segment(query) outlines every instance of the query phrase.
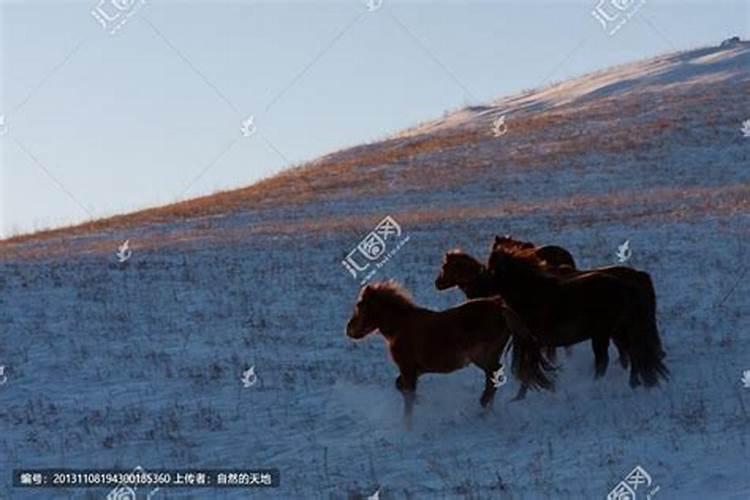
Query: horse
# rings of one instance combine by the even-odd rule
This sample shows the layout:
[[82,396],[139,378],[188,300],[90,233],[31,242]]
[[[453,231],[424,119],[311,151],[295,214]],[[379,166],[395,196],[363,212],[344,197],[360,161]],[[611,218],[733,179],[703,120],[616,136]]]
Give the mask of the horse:
[[440,312],[417,306],[409,295],[397,282],[391,280],[368,285],[362,288],[346,328],[346,335],[353,339],[362,339],[377,329],[386,341],[390,354],[400,373],[395,382],[404,399],[404,416],[408,425],[410,425],[418,378],[421,374],[453,372],[473,363],[485,372],[485,386],[480,399],[481,406],[487,408],[494,399],[497,377],[502,367],[501,357],[509,342],[512,349],[511,373],[531,388],[554,390],[553,367],[540,355],[538,342],[512,309],[499,296],[468,301],[455,307]]
[[[571,275],[577,272],[587,272],[577,270],[574,260],[570,252],[559,246],[549,245],[539,247],[530,242],[514,239],[509,235],[503,236],[496,235],[491,251],[505,249],[511,252],[515,250],[525,250],[533,248],[535,256],[547,262],[547,269],[554,274],[563,275]],[[656,328],[656,295],[652,280],[648,273],[625,266],[607,266],[594,269],[595,271],[607,273],[629,282],[640,289],[640,297],[648,311],[648,319],[654,322],[653,328]],[[618,347],[620,363],[624,369],[628,369],[629,361],[626,351]],[[664,358],[666,354],[659,343],[660,357]],[[548,357],[553,361],[555,356],[548,352]]]
[[[549,271],[558,274],[569,274],[577,269],[575,261],[571,253],[564,248],[556,245],[550,245],[538,246],[531,242],[517,240],[508,235],[502,236],[496,235],[493,245],[492,250],[493,251],[499,248],[503,248],[511,250],[516,249],[533,249],[534,254],[540,259],[547,263]],[[556,348],[552,346],[548,346],[546,355],[550,361],[555,362],[557,358]],[[572,349],[569,345],[565,347],[567,355],[572,354]]]
[[490,256],[488,267],[499,292],[534,334],[550,345],[571,345],[591,338],[595,359],[595,377],[599,378],[606,373],[609,360],[607,352],[610,338],[620,350],[626,352],[630,362],[630,385],[634,388],[642,384],[648,387],[658,385],[660,380],[668,380],[669,371],[662,361],[663,353],[655,321],[638,285],[613,273],[596,270],[562,275],[549,272],[548,265],[529,248],[497,248]]

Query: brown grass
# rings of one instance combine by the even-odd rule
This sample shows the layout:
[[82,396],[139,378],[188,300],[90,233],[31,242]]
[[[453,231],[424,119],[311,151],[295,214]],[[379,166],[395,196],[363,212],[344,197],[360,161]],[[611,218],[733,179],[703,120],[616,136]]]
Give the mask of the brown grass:
[[[723,109],[719,104],[741,99],[742,86],[714,85],[686,90],[604,98],[533,113],[522,113],[509,120],[509,132],[499,139],[492,136],[489,118],[484,127],[475,123],[430,134],[396,138],[335,153],[304,166],[291,169],[247,187],[68,227],[12,237],[0,242],[0,255],[43,254],[49,250],[34,250],[29,244],[41,243],[58,248],[67,246],[81,250],[70,238],[147,227],[149,234],[159,235],[159,224],[256,209],[262,216],[268,209],[288,208],[292,209],[324,200],[348,199],[363,203],[378,196],[412,190],[458,189],[469,181],[500,183],[505,172],[514,169],[559,169],[562,165],[578,166],[587,153],[620,154],[637,153],[657,160],[666,143],[674,140],[688,118],[707,109]],[[468,209],[457,209],[458,217],[481,216],[497,208],[475,207]],[[715,128],[731,118],[715,111],[705,115],[704,119]],[[256,231],[284,231],[284,227],[272,219]],[[335,219],[324,221],[302,221],[303,228],[318,225],[318,230],[329,227]],[[427,216],[415,211],[409,217],[415,217],[415,222],[432,218],[443,220],[437,213]],[[189,231],[185,236],[191,239],[205,236],[215,229]],[[104,250],[102,244],[88,243],[90,251]],[[541,201],[533,204],[535,210],[544,210],[548,202]],[[173,237],[158,236],[158,240],[167,244]],[[689,138],[696,145],[699,140],[713,141],[716,137],[703,139]],[[745,203],[739,203],[736,210],[746,210]],[[645,112],[652,112],[648,117],[640,116]]]

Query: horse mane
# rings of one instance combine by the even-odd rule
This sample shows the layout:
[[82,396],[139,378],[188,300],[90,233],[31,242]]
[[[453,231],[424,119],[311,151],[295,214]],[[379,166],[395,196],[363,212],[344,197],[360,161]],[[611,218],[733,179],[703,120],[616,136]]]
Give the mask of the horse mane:
[[494,246],[493,244],[493,249],[500,248],[509,250],[522,249],[528,249],[537,247],[531,242],[523,241],[514,239],[511,235],[507,234],[501,237],[496,235]]
[[506,260],[511,270],[531,272],[537,274],[546,274],[549,269],[549,264],[537,255],[535,247],[521,246],[523,245],[517,244],[504,245],[502,244],[497,248],[492,251],[491,257],[497,255],[502,255],[510,258]]
[[484,270],[488,269],[486,265],[474,257],[464,251],[460,249],[453,249],[446,253],[446,257],[452,256],[457,257],[470,262],[474,264],[477,264],[480,269]]
[[410,309],[416,307],[414,302],[411,296],[406,289],[394,280],[389,280],[368,285],[362,289],[360,296],[360,300],[366,296],[375,296],[383,303],[398,309]]

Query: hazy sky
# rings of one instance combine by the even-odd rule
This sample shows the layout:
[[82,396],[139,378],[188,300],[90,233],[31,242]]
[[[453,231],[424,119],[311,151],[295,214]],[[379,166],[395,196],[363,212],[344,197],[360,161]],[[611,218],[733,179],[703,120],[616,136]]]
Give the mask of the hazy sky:
[[[620,31],[609,37],[591,13],[597,1],[385,1],[371,13],[363,0],[286,2],[148,1],[112,35],[90,14],[100,0],[81,2],[0,1],[0,111],[6,127],[0,129],[0,237],[161,204],[247,184],[292,165],[359,142],[373,140],[450,110],[620,63],[667,52],[715,44],[734,34],[747,38],[750,31],[750,3],[746,0],[685,2],[648,0]],[[252,114],[256,133],[242,137],[241,123]],[[128,0],[102,0],[104,13],[114,14],[112,3],[128,4]]]

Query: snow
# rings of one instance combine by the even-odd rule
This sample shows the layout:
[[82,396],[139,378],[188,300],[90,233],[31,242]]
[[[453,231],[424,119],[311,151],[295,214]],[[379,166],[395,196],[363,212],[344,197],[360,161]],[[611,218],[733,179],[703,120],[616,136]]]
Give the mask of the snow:
[[398,136],[405,137],[464,126],[470,127],[478,122],[480,117],[494,117],[531,111],[535,112],[546,111],[572,103],[581,104],[590,99],[609,98],[625,93],[640,93],[658,91],[675,85],[684,86],[730,80],[738,76],[744,77],[750,64],[750,42],[745,41],[726,47],[705,48],[657,57],[647,60],[622,65],[554,84],[522,94],[498,99],[490,105],[464,109],[437,120],[403,132]]

